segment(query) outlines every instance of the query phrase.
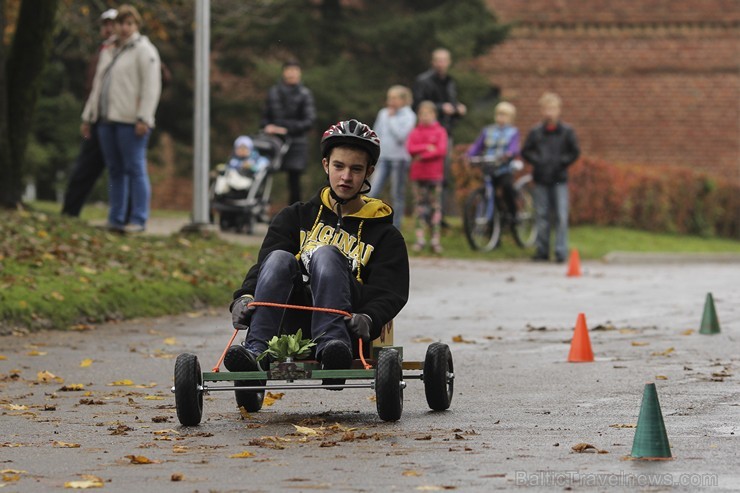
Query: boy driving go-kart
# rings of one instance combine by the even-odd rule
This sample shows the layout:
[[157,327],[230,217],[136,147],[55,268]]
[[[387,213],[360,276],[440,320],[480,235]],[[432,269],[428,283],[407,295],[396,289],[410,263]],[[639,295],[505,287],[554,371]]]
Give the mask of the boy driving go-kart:
[[[269,366],[256,358],[267,349],[268,340],[282,332],[294,332],[300,329],[316,340],[316,357],[324,369],[350,369],[356,340],[371,341],[379,336],[383,327],[395,317],[407,302],[409,289],[409,264],[404,238],[393,225],[393,210],[382,201],[364,196],[370,189],[368,178],[372,175],[380,153],[380,140],[370,127],[356,120],[337,122],[324,132],[320,146],[323,167],[329,183],[307,202],[297,202],[285,208],[273,218],[259,253],[257,263],[250,268],[230,307],[234,329],[249,329],[242,344],[230,346],[225,355],[224,365],[231,372],[257,371]],[[327,308],[351,313],[351,317],[325,311],[281,310],[261,305],[266,302]],[[325,379],[326,384],[343,384],[344,379]]]

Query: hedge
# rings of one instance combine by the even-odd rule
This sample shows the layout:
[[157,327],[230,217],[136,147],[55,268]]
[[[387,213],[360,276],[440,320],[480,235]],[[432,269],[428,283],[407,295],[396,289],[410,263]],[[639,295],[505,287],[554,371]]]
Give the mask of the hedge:
[[[569,173],[570,206],[570,223],[574,225],[585,224],[628,227],[650,231],[725,237],[740,239],[740,182],[730,180],[687,168],[668,165],[614,164],[585,156],[572,166]],[[461,205],[468,193],[480,183],[480,172],[466,168],[462,157],[467,146],[458,146],[455,150],[452,170],[456,185],[456,198]]]

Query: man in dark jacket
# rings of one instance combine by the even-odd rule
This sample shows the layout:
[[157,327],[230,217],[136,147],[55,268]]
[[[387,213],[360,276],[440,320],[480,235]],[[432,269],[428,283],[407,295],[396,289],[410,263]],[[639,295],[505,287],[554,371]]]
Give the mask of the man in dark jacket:
[[288,61],[283,65],[281,81],[270,89],[262,119],[261,125],[266,133],[290,138],[291,145],[284,159],[282,169],[288,173],[290,196],[290,203],[300,202],[301,193],[300,178],[306,166],[307,160],[307,139],[306,135],[313,125],[316,118],[316,111],[312,92],[301,83],[302,73],[300,65],[297,61]]
[[[282,323],[282,330],[292,332],[300,328],[317,340],[316,357],[327,370],[349,368],[353,358],[353,342],[359,339],[368,342],[380,336],[382,328],[398,314],[408,300],[409,282],[408,256],[403,236],[393,225],[393,210],[382,201],[366,197],[368,179],[373,172],[380,152],[380,142],[372,128],[355,120],[338,122],[325,132],[321,141],[322,164],[329,183],[308,202],[295,203],[279,212],[271,223],[259,253],[257,263],[250,268],[240,289],[236,290],[231,307],[234,328],[249,330],[243,344],[230,347],[223,362],[229,371],[253,371],[260,368],[255,358],[267,348],[267,341],[278,334]],[[289,310],[284,315],[281,309],[251,306],[252,301],[295,304],[337,309],[352,313],[351,319],[328,312]]]
[[[466,106],[458,101],[456,82],[449,72],[452,61],[450,51],[444,48],[437,48],[432,53],[431,68],[417,76],[413,88],[413,108],[416,112],[421,101],[431,101],[436,105],[439,123],[444,127],[448,134],[447,154],[444,167],[444,178],[443,213],[446,209],[445,205],[451,203],[450,188],[448,181],[450,174],[451,161],[450,157],[454,144],[452,136],[453,127],[458,118],[465,116],[467,110]],[[447,223],[442,219],[443,225]]]
[[[78,217],[85,202],[96,182],[106,168],[96,131],[92,129],[89,137],[82,140],[78,157],[69,179],[65,193],[62,209],[62,214],[74,217]],[[117,10],[109,9],[102,13],[99,19],[100,23],[99,31],[102,41],[97,50],[89,62],[86,73],[85,90],[85,99],[86,101],[92,88],[92,84],[101,51],[111,43],[115,27],[115,20],[118,14]]]
[[578,142],[574,131],[571,127],[560,120],[561,100],[559,96],[553,93],[545,93],[539,101],[543,116],[543,122],[534,127],[529,133],[521,152],[522,157],[534,166],[533,179],[535,183],[534,195],[537,233],[537,249],[533,259],[537,261],[545,261],[549,259],[550,243],[550,215],[554,212],[556,227],[556,235],[555,254],[557,262],[565,262],[568,250],[568,210],[569,206],[567,174],[568,167],[576,161],[580,153]]

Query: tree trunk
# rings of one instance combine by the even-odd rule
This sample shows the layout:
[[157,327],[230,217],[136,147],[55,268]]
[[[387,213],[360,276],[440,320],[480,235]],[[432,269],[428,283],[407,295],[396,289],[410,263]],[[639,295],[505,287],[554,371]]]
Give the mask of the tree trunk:
[[[33,113],[41,88],[41,79],[46,62],[51,52],[52,37],[59,0],[45,0],[41,2],[30,0],[24,0],[21,5],[14,38],[6,62],[3,50],[0,61],[5,61],[0,67],[0,71],[4,72],[0,79],[0,90],[4,89],[0,101],[0,163],[0,206],[13,207],[20,203],[23,190],[23,167],[28,138],[33,119]],[[0,0],[2,8],[4,12],[4,0]]]
[[[10,154],[7,130],[7,88],[5,72],[6,51],[4,42],[0,39],[0,205],[6,205],[4,198],[12,191],[10,168]],[[5,16],[5,0],[0,0],[0,33],[4,33],[6,21]]]

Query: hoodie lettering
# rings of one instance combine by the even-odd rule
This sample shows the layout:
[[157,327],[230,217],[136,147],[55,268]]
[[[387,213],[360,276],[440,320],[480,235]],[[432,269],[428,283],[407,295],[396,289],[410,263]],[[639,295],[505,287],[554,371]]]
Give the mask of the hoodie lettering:
[[309,251],[324,245],[333,245],[340,249],[346,257],[355,260],[363,265],[367,265],[374,250],[374,245],[368,245],[364,242],[358,242],[357,237],[342,229],[335,235],[336,228],[319,222],[313,230],[309,232],[302,230],[300,233],[301,251]]

